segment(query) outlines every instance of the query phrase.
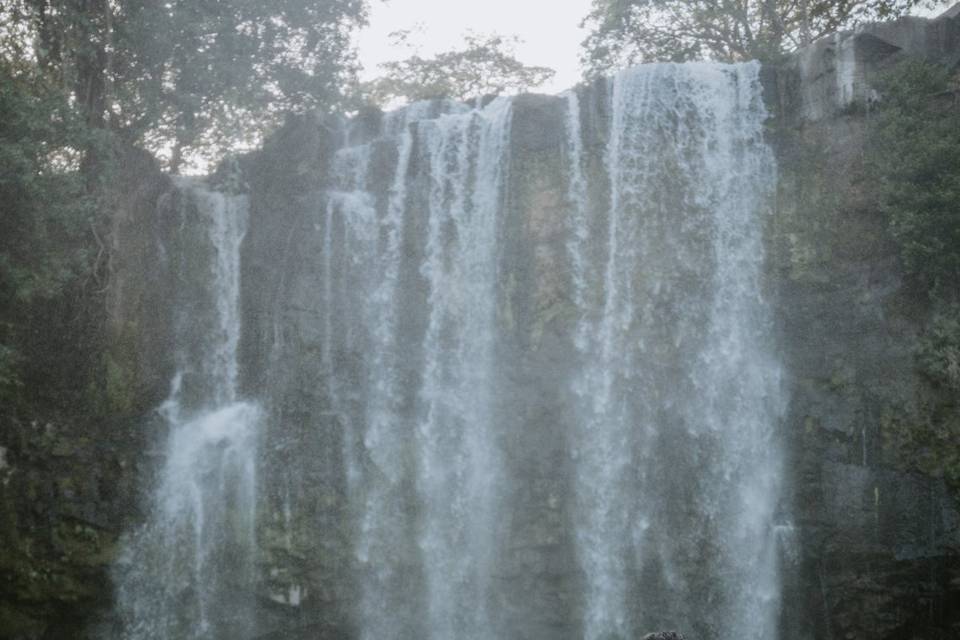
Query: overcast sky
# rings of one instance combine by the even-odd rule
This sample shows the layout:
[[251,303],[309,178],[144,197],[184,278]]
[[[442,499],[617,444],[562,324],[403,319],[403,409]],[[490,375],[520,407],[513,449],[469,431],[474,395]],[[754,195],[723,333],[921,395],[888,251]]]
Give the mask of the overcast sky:
[[[408,49],[391,47],[388,35],[394,31],[409,29],[419,26],[423,29],[413,37],[413,42],[421,47],[421,53],[428,55],[459,47],[464,33],[470,30],[480,33],[496,33],[507,36],[516,35],[524,41],[518,48],[518,58],[525,64],[551,67],[557,71],[555,78],[539,90],[549,93],[557,93],[576,84],[580,77],[578,57],[581,43],[587,34],[578,26],[590,10],[591,0],[387,0],[373,0],[369,27],[360,34],[358,42],[361,61],[365,68],[363,78],[370,79],[379,75],[376,64],[408,57]],[[943,0],[933,9],[915,9],[918,15],[937,15],[952,4],[954,0]]]
[[551,67],[557,71],[555,78],[540,90],[550,93],[557,93],[576,84],[580,76],[578,57],[581,42],[586,35],[578,26],[590,9],[591,0],[390,0],[386,2],[373,0],[369,27],[359,35],[359,48],[361,60],[365,68],[364,79],[378,76],[377,63],[408,57],[408,50],[391,48],[388,34],[394,31],[413,28],[419,24],[424,30],[413,38],[423,54],[432,54],[459,47],[464,33],[469,30],[482,34],[494,32],[506,36],[515,35],[525,41],[517,47],[518,58],[525,64]]

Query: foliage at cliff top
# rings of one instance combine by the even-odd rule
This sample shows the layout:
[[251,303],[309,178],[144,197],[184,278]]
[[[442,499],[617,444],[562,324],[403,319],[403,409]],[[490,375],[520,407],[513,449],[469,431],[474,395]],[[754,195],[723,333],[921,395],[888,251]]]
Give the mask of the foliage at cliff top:
[[220,155],[224,149],[251,143],[286,110],[334,109],[354,81],[356,67],[350,40],[353,30],[366,20],[367,0],[223,0],[215,2],[190,0],[9,0],[0,5],[0,58],[13,68],[40,72],[71,95],[92,128],[112,130],[127,141],[144,144],[168,157],[171,168],[177,169],[187,154]]
[[[525,91],[538,87],[554,76],[554,70],[545,67],[527,66],[517,59],[514,50],[516,39],[497,35],[467,34],[464,38],[465,44],[463,48],[440,53],[432,57],[423,57],[413,49],[413,54],[404,59],[381,64],[384,75],[364,86],[362,92],[366,101],[385,106],[400,100],[413,101],[438,98],[450,98],[464,101],[486,95]],[[392,33],[396,44],[409,46],[410,30]]]
[[959,77],[944,67],[917,60],[909,60],[896,66],[880,82],[881,101],[873,119],[868,159],[876,183],[881,209],[887,219],[892,236],[899,245],[904,265],[911,278],[938,303],[956,302],[960,292],[960,153],[960,103],[955,85]]
[[591,31],[583,44],[581,59],[588,76],[606,74],[612,69],[646,62],[708,60],[730,62],[754,59],[769,61],[816,39],[859,22],[896,17],[925,0],[851,0],[840,2],[824,0],[593,0],[592,10],[582,24]]
[[[64,355],[58,348],[37,349],[45,339],[49,344],[61,338],[71,340],[73,335],[60,333],[39,337],[37,326],[48,326],[51,314],[78,314],[73,298],[67,294],[85,286],[96,288],[90,265],[97,260],[90,250],[95,244],[90,240],[93,205],[77,167],[79,150],[89,143],[88,131],[58,87],[47,84],[42,75],[12,69],[0,60],[0,200],[3,212],[0,216],[0,403],[8,406],[20,392],[27,370]],[[53,362],[53,371],[61,371],[66,367]]]

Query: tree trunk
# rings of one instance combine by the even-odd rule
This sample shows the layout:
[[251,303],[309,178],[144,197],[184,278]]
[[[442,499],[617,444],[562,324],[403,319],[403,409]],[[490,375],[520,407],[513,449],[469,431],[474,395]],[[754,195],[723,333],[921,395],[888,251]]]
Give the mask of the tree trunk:
[[58,16],[55,8],[51,6],[50,0],[30,0],[29,4],[33,7],[36,17],[37,40],[35,46],[35,54],[39,66],[50,75],[56,78],[58,82],[63,82],[62,55],[62,45],[63,33],[62,14]]
[[74,85],[73,92],[91,135],[80,167],[90,193],[98,191],[109,155],[109,146],[107,130],[107,121],[109,60],[108,45],[111,37],[112,19],[109,0],[69,0],[72,4],[73,33],[75,56]]
[[108,62],[107,46],[110,24],[108,0],[74,0],[76,7],[75,19],[76,23],[76,74],[75,95],[89,125],[93,128],[103,129],[106,123],[106,78]]
[[810,21],[809,4],[809,0],[800,0],[801,22],[801,32],[800,37],[801,45],[805,46],[811,43],[812,39],[812,31]]

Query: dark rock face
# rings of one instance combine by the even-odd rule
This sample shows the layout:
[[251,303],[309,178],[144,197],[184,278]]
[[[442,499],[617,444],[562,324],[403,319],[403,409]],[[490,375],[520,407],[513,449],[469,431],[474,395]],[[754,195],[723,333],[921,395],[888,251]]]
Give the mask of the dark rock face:
[[[317,303],[317,273],[322,269],[323,245],[315,230],[327,167],[346,130],[342,121],[307,116],[293,119],[259,151],[242,161],[250,187],[250,225],[242,250],[242,335],[239,355],[244,393],[270,398],[271,411],[264,438],[271,443],[264,460],[265,477],[261,491],[261,546],[264,552],[261,619],[266,636],[272,638],[343,637],[350,634],[345,603],[356,597],[350,582],[350,556],[342,455],[344,426],[333,410],[321,365],[323,310]],[[296,548],[289,547],[283,513],[285,503],[297,513]],[[359,135],[377,113],[366,113],[354,134]]]
[[666,631],[664,632],[659,632],[651,633],[643,637],[643,640],[684,640],[683,636],[676,632],[672,631]]
[[929,319],[928,303],[912,292],[901,271],[897,249],[887,236],[862,164],[871,102],[877,98],[869,82],[895,63],[911,55],[955,66],[960,45],[960,21],[905,18],[821,41],[772,74],[778,76],[778,99],[769,101],[777,112],[775,136],[780,172],[777,212],[768,229],[768,253],[791,401],[787,422],[793,482],[791,500],[796,530],[789,533],[795,544],[794,564],[786,568],[784,623],[786,637],[848,638],[955,637],[958,631],[960,584],[960,526],[956,498],[940,479],[912,472],[896,449],[896,424],[918,419],[932,391],[914,364],[917,338]]
[[175,279],[170,251],[173,225],[177,223],[175,191],[171,180],[161,172],[155,160],[143,150],[123,149],[115,160],[118,170],[115,189],[108,190],[111,226],[109,237],[110,277],[106,300],[108,345],[106,356],[109,368],[117,373],[108,376],[108,393],[112,412],[127,417],[150,410],[166,396],[173,371],[173,310],[170,301],[174,299]]
[[864,25],[854,31],[841,32],[818,41],[794,55],[778,71],[780,90],[777,103],[770,106],[779,109],[780,117],[794,124],[839,118],[865,108],[880,98],[871,84],[878,74],[905,57],[917,57],[955,67],[960,61],[960,21],[947,15],[935,20],[912,17],[905,17],[894,21]]

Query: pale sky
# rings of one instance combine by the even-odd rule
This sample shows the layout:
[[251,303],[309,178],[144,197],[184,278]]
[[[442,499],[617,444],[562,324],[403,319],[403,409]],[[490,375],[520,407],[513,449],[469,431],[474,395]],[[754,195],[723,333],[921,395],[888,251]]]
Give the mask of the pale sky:
[[[586,32],[578,26],[590,10],[591,0],[373,0],[369,25],[358,37],[360,60],[364,67],[363,79],[368,80],[380,75],[376,64],[406,58],[410,53],[408,49],[391,47],[388,35],[392,32],[421,26],[422,30],[413,37],[412,43],[418,45],[422,54],[427,55],[461,47],[463,34],[469,30],[482,34],[497,33],[506,36],[518,36],[523,42],[517,48],[517,56],[523,64],[551,67],[557,72],[553,80],[536,90],[546,93],[555,94],[573,86],[580,80],[579,54]],[[917,15],[936,16],[957,0],[941,0],[932,8],[914,10]]]
[[506,36],[517,36],[524,42],[517,46],[517,58],[525,64],[550,67],[557,71],[555,78],[537,90],[547,93],[558,93],[576,84],[580,78],[578,57],[581,43],[587,34],[578,26],[590,10],[591,0],[387,0],[373,0],[369,27],[359,35],[358,42],[361,61],[365,68],[362,78],[371,79],[379,74],[376,64],[408,57],[408,50],[392,48],[388,36],[391,32],[421,26],[423,31],[415,36],[414,43],[420,46],[422,54],[427,55],[461,47],[463,34],[469,30],[482,34],[495,33]]

